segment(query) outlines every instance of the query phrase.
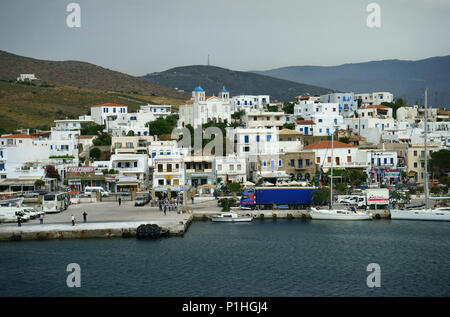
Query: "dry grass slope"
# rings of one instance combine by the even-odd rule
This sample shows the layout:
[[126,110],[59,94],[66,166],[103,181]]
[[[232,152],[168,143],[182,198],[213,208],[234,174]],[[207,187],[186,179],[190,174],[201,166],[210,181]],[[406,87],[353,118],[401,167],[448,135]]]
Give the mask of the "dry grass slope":
[[185,100],[156,96],[151,96],[135,94],[120,93],[108,91],[61,86],[46,88],[12,84],[4,81],[0,81],[0,131],[5,132],[20,128],[33,128],[45,126],[52,126],[55,119],[63,119],[72,116],[87,114],[91,105],[106,103],[115,103],[129,106],[129,112],[138,109],[140,105],[148,103],[153,104],[172,104],[175,108]]

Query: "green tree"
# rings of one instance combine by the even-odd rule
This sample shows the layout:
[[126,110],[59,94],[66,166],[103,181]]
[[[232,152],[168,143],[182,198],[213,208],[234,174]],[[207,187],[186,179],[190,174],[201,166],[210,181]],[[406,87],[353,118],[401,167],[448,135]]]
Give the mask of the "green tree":
[[446,175],[450,170],[450,150],[444,149],[431,153],[431,158],[429,162],[429,165],[434,176],[435,177],[440,179],[441,177]]
[[106,146],[111,145],[112,141],[111,136],[110,136],[106,133],[101,133],[101,135],[100,135],[92,141],[95,146]]
[[295,129],[295,124],[293,123],[284,123],[282,127],[284,129],[296,130]]
[[287,114],[293,114],[294,112],[295,103],[293,102],[285,102],[283,105],[283,111]]
[[233,198],[223,198],[221,199],[220,200],[220,206],[222,207],[222,211],[225,212],[230,211],[232,206],[235,204],[236,200]]
[[313,191],[311,195],[312,197],[312,202],[317,205],[317,204],[320,205],[329,204],[330,198],[330,189],[327,187],[319,187],[317,190]]
[[97,135],[103,131],[105,127],[106,126],[96,124],[94,123],[82,123],[81,125],[81,129],[80,131],[81,135]]
[[240,192],[241,190],[241,184],[239,183],[234,182],[230,182],[224,186],[224,189],[229,191],[232,192]]
[[276,112],[278,111],[278,107],[276,106],[269,106],[271,105],[267,106],[268,112]]
[[34,187],[41,188],[45,185],[45,181],[41,180],[42,179],[37,179],[34,184],[36,186]]
[[155,120],[147,123],[146,126],[148,126],[150,135],[155,135],[160,136],[164,134],[171,134],[174,127],[170,124],[170,120],[167,120],[163,118],[159,118]]
[[234,112],[231,116],[232,119],[237,120],[241,120],[241,119],[245,114],[246,113],[245,110],[242,110]]
[[90,150],[89,155],[91,159],[98,160],[100,158],[101,154],[101,152],[99,148],[95,147],[94,148]]
[[350,143],[350,141],[349,137],[341,137],[340,139],[339,137],[339,142],[345,143],[348,144]]

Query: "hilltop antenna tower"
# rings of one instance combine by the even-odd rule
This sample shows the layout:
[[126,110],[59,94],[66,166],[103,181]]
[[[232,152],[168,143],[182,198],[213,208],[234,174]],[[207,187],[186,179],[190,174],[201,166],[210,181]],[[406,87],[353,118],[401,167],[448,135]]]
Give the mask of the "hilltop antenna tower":
[[210,66],[210,55],[208,54],[207,62],[207,66]]

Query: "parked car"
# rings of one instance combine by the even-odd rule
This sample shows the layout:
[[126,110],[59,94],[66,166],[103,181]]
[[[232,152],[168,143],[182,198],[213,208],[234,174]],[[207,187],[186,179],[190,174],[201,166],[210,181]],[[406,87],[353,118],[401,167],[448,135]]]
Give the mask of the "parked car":
[[150,197],[147,193],[146,195],[142,195],[137,197],[135,201],[135,206],[143,206],[150,202]]
[[19,195],[20,196],[26,198],[37,198],[39,195],[39,193],[32,191],[27,191]]
[[44,195],[48,193],[48,191],[44,190],[35,190],[34,193],[37,193],[39,195]]
[[38,210],[32,207],[24,207],[23,210],[29,214],[32,219],[37,218],[40,216],[45,214],[45,212],[41,211]]

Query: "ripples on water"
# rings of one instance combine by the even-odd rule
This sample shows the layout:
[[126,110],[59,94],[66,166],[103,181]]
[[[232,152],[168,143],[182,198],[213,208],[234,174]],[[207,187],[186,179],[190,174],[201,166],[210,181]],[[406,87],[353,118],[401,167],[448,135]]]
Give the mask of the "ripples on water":
[[[185,237],[146,241],[131,239],[109,239],[22,242],[0,243],[0,296],[350,296],[450,296],[450,223],[430,222],[388,221],[350,222],[266,220],[249,223],[233,224],[194,222]],[[78,263],[81,267],[81,288],[67,288],[66,283],[66,266],[70,263]],[[381,288],[370,289],[366,285],[367,265],[373,262],[381,265]]]

